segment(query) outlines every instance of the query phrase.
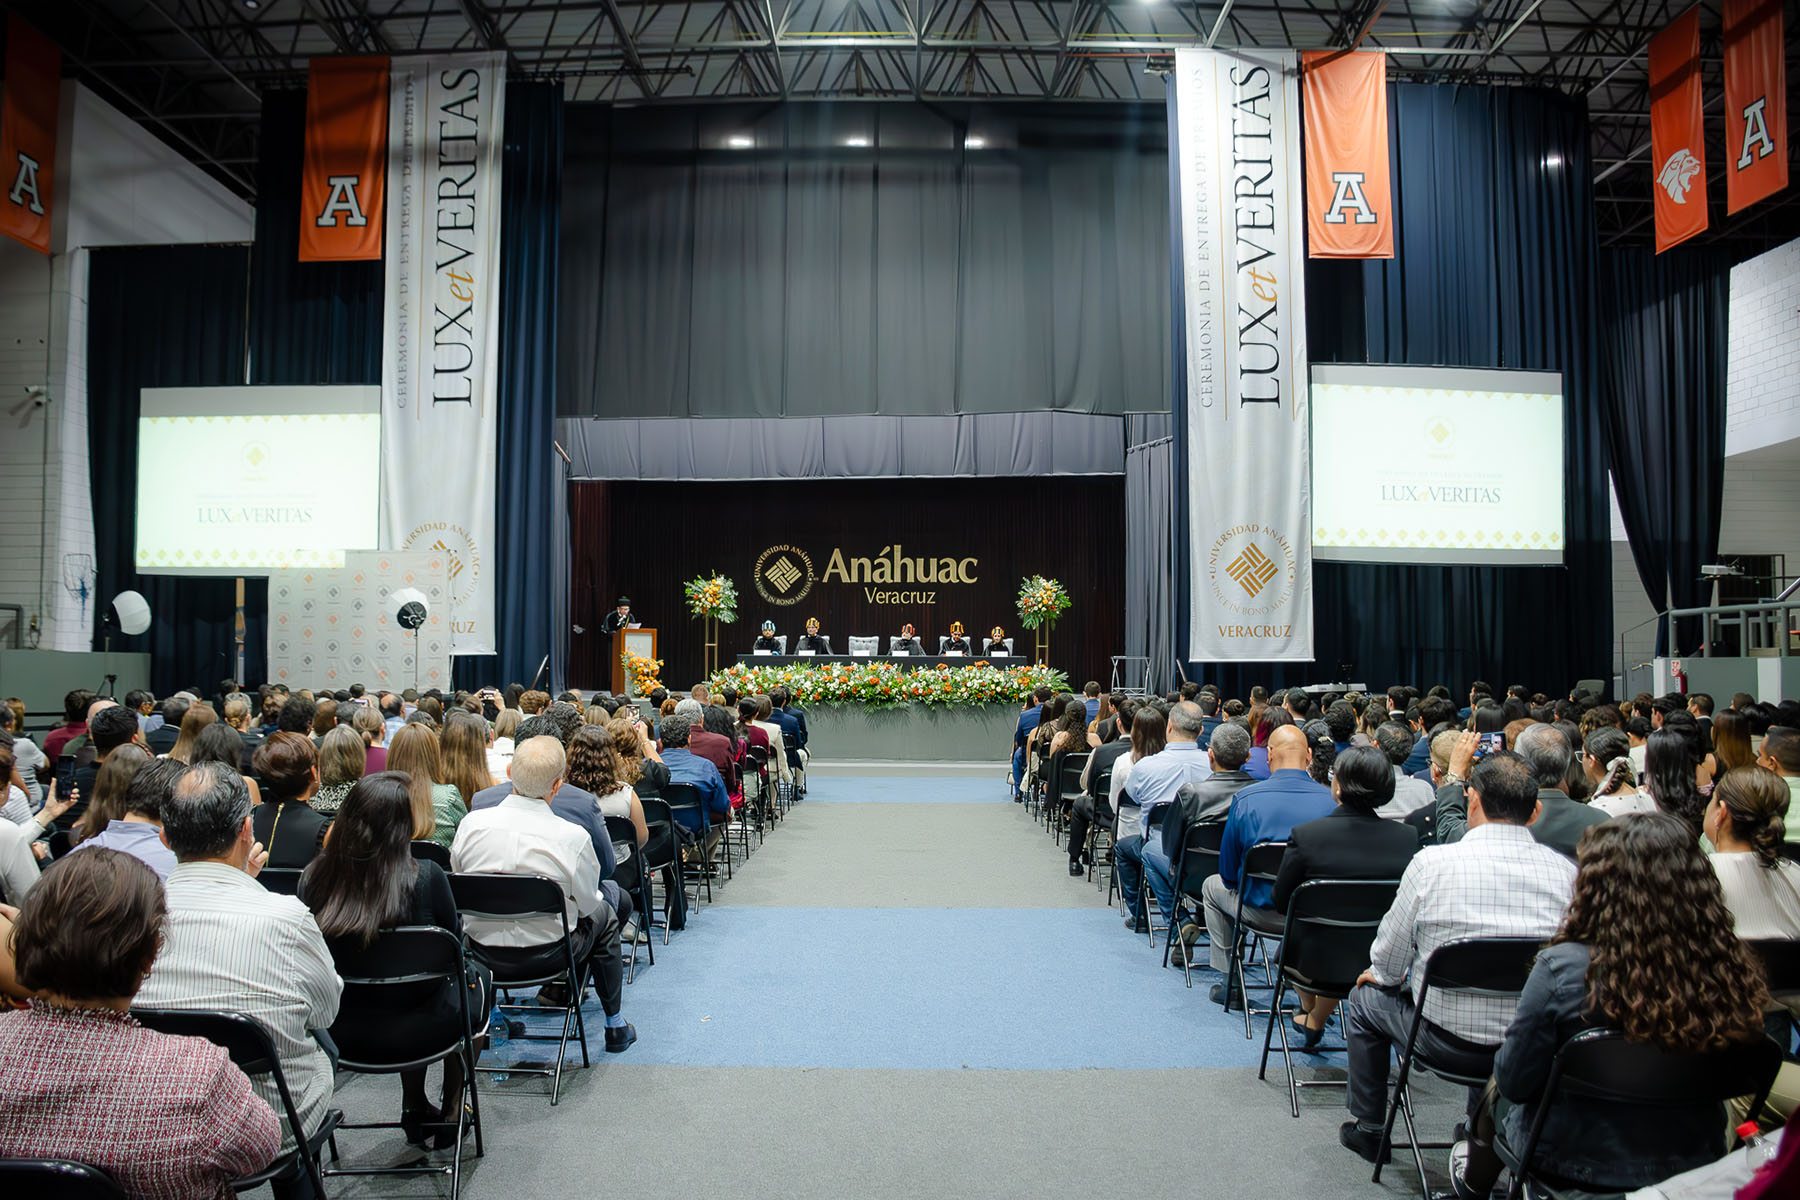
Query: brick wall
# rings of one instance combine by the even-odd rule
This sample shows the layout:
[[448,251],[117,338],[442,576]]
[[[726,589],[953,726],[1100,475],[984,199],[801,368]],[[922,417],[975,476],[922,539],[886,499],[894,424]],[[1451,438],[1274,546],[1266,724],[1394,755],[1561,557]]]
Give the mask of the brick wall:
[[1729,324],[1730,353],[1727,381],[1727,456],[1800,439],[1800,238],[1736,266],[1731,270]]

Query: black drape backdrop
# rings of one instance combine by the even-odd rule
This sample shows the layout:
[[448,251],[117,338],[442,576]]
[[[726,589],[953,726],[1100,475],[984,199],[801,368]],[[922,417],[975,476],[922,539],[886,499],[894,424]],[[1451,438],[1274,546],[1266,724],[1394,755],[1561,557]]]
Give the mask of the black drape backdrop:
[[[1681,248],[1659,255],[1636,249],[1609,251],[1600,259],[1600,319],[1603,335],[1603,410],[1608,432],[1608,459],[1637,572],[1656,609],[1709,604],[1711,588],[1700,577],[1700,564],[1715,561],[1721,519],[1726,410],[1730,260],[1715,252]],[[1701,635],[1698,619],[1677,630],[1677,649],[1694,650]],[[1668,653],[1666,628],[1658,630],[1657,653]]]
[[1315,663],[1194,668],[1234,692],[1249,685],[1318,682],[1344,673],[1377,687],[1399,682],[1462,685],[1501,674],[1553,693],[1581,678],[1608,676],[1611,611],[1609,537],[1597,346],[1595,241],[1586,116],[1578,101],[1539,90],[1390,84],[1390,134],[1398,217],[1395,260],[1316,265],[1308,274],[1308,340],[1313,361],[1445,364],[1561,371],[1567,399],[1565,483],[1568,507],[1567,556],[1562,568],[1315,565]]
[[611,417],[906,415],[1054,410],[1113,413],[1161,410],[1166,392],[1166,167],[1161,114],[1140,105],[995,106],[839,103],[649,109],[578,105],[569,110],[560,322],[560,415]]
[[[209,695],[220,680],[235,674],[235,604],[233,580],[137,574],[134,568],[139,391],[148,387],[229,385],[244,381],[246,287],[250,254],[244,246],[186,246],[98,249],[91,253],[89,276],[87,385],[89,455],[95,526],[99,602],[106,603],[120,590],[134,589],[146,595],[154,622],[145,636],[113,639],[113,648],[151,653],[151,687],[161,696],[195,683]],[[264,678],[266,658],[266,583],[256,579],[247,586],[246,674],[252,682]],[[105,631],[97,629],[94,646],[101,649]]]

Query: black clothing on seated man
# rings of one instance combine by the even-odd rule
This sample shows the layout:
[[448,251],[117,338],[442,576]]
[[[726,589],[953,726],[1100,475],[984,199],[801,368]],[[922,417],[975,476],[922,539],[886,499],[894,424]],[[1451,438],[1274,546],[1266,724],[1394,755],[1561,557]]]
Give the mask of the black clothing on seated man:
[[179,725],[164,724],[144,735],[147,748],[156,756],[165,756],[174,746],[179,737]]
[[[240,731],[239,735],[243,743],[243,749],[240,769],[240,773],[253,776],[252,761],[255,752],[267,739],[259,729]],[[319,739],[313,739],[316,745]]]
[[757,638],[753,645],[753,650],[757,651],[780,652],[781,644],[775,636],[764,635]]
[[809,633],[801,638],[796,647],[798,651],[819,654],[826,654],[830,652],[828,639],[823,636]]
[[1222,824],[1227,818],[1232,800],[1236,792],[1257,781],[1242,769],[1232,770],[1215,770],[1205,779],[1197,783],[1183,784],[1177,794],[1175,802],[1163,816],[1161,830],[1163,852],[1172,864],[1179,855],[1190,827],[1200,824]]
[[905,652],[911,654],[924,654],[920,640],[916,637],[900,637],[893,642],[891,653]]
[[1273,891],[1272,905],[1277,912],[1286,912],[1291,895],[1304,881],[1316,879],[1398,880],[1420,846],[1414,827],[1342,805],[1330,815],[1296,826],[1290,834]]
[[953,636],[947,639],[944,645],[943,653],[958,653],[967,654],[970,650],[970,644],[965,638]]
[[601,631],[609,636],[633,624],[638,623],[637,615],[630,610],[630,601],[628,597],[620,596],[617,601],[614,609],[606,614],[601,621]]

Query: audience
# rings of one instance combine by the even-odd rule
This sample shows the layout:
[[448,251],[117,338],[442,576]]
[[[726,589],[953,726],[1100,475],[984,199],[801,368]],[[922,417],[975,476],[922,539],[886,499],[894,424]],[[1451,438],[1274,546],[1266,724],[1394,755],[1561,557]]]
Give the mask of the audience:
[[[1191,826],[1202,824],[1224,824],[1236,795],[1255,782],[1243,769],[1251,747],[1248,733],[1235,724],[1216,729],[1206,754],[1212,772],[1199,782],[1183,784],[1174,803],[1165,811],[1158,835],[1149,839],[1143,847],[1142,864],[1152,890],[1167,911],[1172,908],[1175,868]],[[1195,939],[1183,933],[1184,947]]]
[[[1664,813],[1644,813],[1606,822],[1583,835],[1572,897],[1549,947],[1540,953],[1493,1062],[1493,1076],[1473,1114],[1468,1139],[1451,1154],[1452,1183],[1459,1198],[1487,1197],[1502,1168],[1492,1142],[1498,1129],[1510,1146],[1524,1150],[1558,1047],[1592,1027],[1617,1030],[1629,1041],[1677,1054],[1705,1053],[1762,1036],[1767,995],[1760,968],[1741,940],[1723,931],[1731,920],[1721,890],[1685,821]],[[1532,1166],[1571,1187],[1608,1194],[1649,1185],[1721,1157],[1728,1127],[1722,1107],[1715,1103],[1642,1106],[1563,1089],[1545,1117]]]
[[1582,767],[1590,786],[1590,805],[1612,817],[1638,812],[1656,811],[1655,800],[1637,787],[1637,777],[1630,758],[1628,736],[1618,727],[1601,726],[1588,735],[1583,746]]
[[[244,780],[228,765],[210,761],[190,768],[178,781],[162,810],[164,834],[178,861],[165,883],[168,906],[161,951],[137,998],[144,1007],[237,1011],[264,1024],[278,1053],[304,1131],[284,1131],[284,1147],[317,1128],[329,1105],[333,1088],[332,1058],[319,1037],[336,1019],[342,986],[313,915],[296,898],[267,891],[255,880],[267,857],[252,835],[252,802]],[[272,1074],[252,1080],[259,1095],[280,1109]]]
[[[1203,781],[1211,772],[1211,764],[1196,744],[1203,717],[1197,704],[1183,700],[1172,707],[1166,719],[1166,744],[1157,752],[1142,758],[1131,767],[1127,789],[1130,803],[1137,807],[1138,831],[1119,838],[1115,846],[1115,867],[1125,905],[1125,923],[1139,933],[1147,930],[1147,916],[1140,919],[1144,848],[1154,826],[1161,820],[1161,809],[1176,799],[1183,785]],[[1166,890],[1156,896],[1165,913],[1172,909],[1172,895]]]
[[142,747],[142,736],[139,731],[136,716],[132,711],[109,701],[95,701],[96,710],[88,721],[88,743],[94,756],[91,762],[76,769],[73,775],[74,804],[56,821],[59,829],[73,830],[82,819],[87,805],[94,796],[99,771],[113,753],[125,746]]
[[1779,776],[1789,790],[1790,798],[1787,825],[1787,841],[1800,841],[1800,812],[1794,808],[1794,800],[1800,800],[1800,728],[1783,725],[1769,728],[1758,751],[1757,764]]
[[1646,740],[1645,767],[1641,775],[1643,789],[1648,793],[1658,809],[1686,821],[1699,837],[1707,800],[1697,784],[1698,773],[1704,769],[1694,743],[1678,729],[1666,726],[1652,732]]
[[317,753],[311,740],[297,733],[278,731],[259,745],[252,761],[264,791],[264,802],[253,811],[252,834],[266,849],[268,866],[280,868],[302,868],[312,861],[322,844],[331,819],[308,805],[320,787]]
[[310,802],[312,809],[329,820],[354,786],[367,772],[367,763],[371,752],[364,738],[353,729],[339,727],[326,735],[319,745],[317,762],[320,786]]
[[[165,759],[142,761],[133,769],[122,796],[116,801],[98,801],[89,807],[87,818],[96,822],[93,832],[84,836],[74,849],[106,848],[123,852],[138,858],[152,868],[160,878],[166,879],[176,864],[174,853],[169,848],[162,834],[162,811],[172,795],[176,783],[188,770],[180,763]],[[105,814],[105,824],[99,824],[97,814]],[[120,753],[114,757],[123,761]]]
[[453,843],[456,828],[468,811],[463,795],[455,785],[442,781],[442,767],[438,735],[421,723],[406,723],[391,737],[386,770],[402,772],[410,777],[415,819],[414,840],[430,840],[448,849]]
[[[623,963],[620,948],[621,925],[631,914],[630,899],[616,892],[602,893],[603,864],[589,835],[551,810],[550,803],[563,785],[566,758],[560,739],[539,735],[518,743],[511,766],[511,793],[490,806],[479,807],[462,821],[451,849],[453,869],[459,872],[544,875],[556,880],[567,898],[567,918],[576,964],[583,977],[590,975],[606,1016],[606,1051],[623,1053],[636,1039],[636,1031],[622,1016]],[[540,916],[515,919],[470,918],[465,925],[476,955],[501,968],[539,961],[545,947],[562,939],[562,922]],[[579,1001],[559,985],[547,985],[540,993],[540,1002],[556,1006]],[[602,837],[609,859],[612,850],[602,822]]]
[[276,1114],[224,1051],[204,1039],[169,1036],[143,1029],[128,1013],[153,963],[162,971],[159,950],[167,911],[163,887],[154,872],[129,854],[102,847],[55,864],[24,902],[10,939],[18,983],[35,995],[27,1011],[0,1017],[0,1157],[72,1159],[93,1165],[109,1173],[128,1196],[176,1200],[213,1200],[231,1194],[231,1181],[261,1169],[274,1158],[282,1142]]
[[1732,769],[1720,780],[1708,802],[1703,819],[1704,834],[1714,849],[1710,857],[1738,938],[1800,940],[1800,866],[1783,856],[1789,791],[1779,776],[1759,766]]
[[[674,712],[661,722],[661,761],[668,771],[671,783],[692,785],[697,789],[708,826],[709,838],[703,849],[705,856],[712,854],[730,812],[730,799],[722,777],[714,764],[695,754],[688,746],[691,728],[688,717]],[[700,815],[679,809],[674,816],[690,833],[697,835],[701,832]]]

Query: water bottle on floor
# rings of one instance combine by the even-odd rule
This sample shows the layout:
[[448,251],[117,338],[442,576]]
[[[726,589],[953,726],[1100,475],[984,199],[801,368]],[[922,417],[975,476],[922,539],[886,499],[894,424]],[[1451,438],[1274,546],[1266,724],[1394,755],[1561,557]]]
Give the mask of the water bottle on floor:
[[[503,1013],[496,1007],[491,1015],[488,1030],[490,1048],[496,1051],[505,1046],[509,1040],[509,1023]],[[491,1082],[498,1083],[506,1081],[509,1077],[509,1073],[504,1071],[491,1072]]]

